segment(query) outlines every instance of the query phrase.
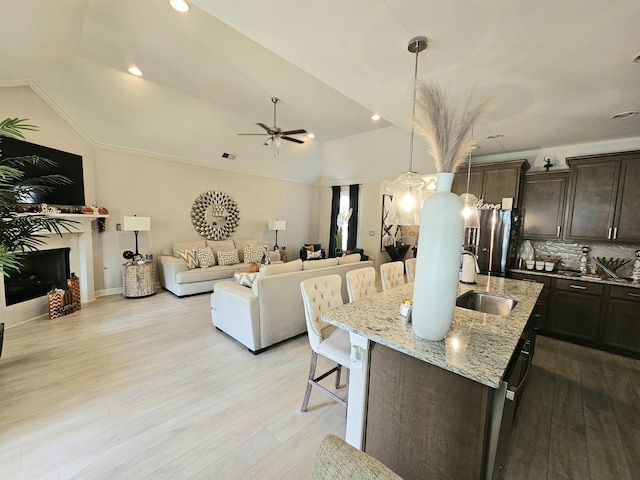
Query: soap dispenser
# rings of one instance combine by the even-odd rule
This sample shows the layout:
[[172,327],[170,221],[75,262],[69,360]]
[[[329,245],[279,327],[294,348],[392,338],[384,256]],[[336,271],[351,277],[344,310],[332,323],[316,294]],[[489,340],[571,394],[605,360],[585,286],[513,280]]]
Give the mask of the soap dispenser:
[[477,275],[480,271],[478,263],[477,256],[472,253],[468,251],[462,251],[462,268],[460,278],[460,282],[467,284],[476,284]]

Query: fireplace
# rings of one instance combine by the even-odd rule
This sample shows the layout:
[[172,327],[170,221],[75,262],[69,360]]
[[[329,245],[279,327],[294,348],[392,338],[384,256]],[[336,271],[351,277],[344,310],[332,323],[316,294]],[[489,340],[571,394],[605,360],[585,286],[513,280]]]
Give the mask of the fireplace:
[[12,305],[43,296],[54,287],[66,289],[66,281],[70,276],[70,265],[69,256],[70,248],[56,248],[56,249],[28,252],[21,258],[22,266],[19,272],[12,272],[9,277],[5,277],[4,281],[6,306]]

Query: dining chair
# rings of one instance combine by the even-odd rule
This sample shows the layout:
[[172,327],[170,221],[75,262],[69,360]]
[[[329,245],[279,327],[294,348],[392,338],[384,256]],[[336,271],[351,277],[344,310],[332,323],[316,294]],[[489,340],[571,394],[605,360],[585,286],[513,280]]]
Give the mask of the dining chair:
[[404,263],[400,261],[395,262],[391,262],[383,264],[380,267],[381,282],[383,291],[387,291],[395,287],[406,283],[404,273]]
[[415,258],[410,258],[405,261],[405,266],[406,272],[407,282],[410,283],[414,282],[415,278],[415,274],[416,264],[417,259]]
[[[341,291],[342,281],[340,275],[335,274],[306,279],[300,285],[304,306],[308,337],[312,352],[308,381],[303,403],[301,410],[306,413],[312,387],[316,388],[345,407],[347,402],[317,382],[336,372],[335,389],[340,388],[340,380],[342,367],[350,368],[350,341],[349,332],[326,323],[321,319],[322,313],[330,309],[344,304]],[[335,367],[316,377],[316,370],[318,354],[336,363]],[[348,382],[348,369],[347,371],[347,384]]]
[[360,299],[375,295],[377,291],[375,284],[375,277],[376,273],[374,267],[365,267],[346,272],[346,278],[347,290],[350,303]]

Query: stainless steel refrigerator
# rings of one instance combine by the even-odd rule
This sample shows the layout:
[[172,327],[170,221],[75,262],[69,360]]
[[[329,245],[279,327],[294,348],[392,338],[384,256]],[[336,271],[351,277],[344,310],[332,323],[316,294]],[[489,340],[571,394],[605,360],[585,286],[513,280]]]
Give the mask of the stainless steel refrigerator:
[[516,264],[517,235],[520,215],[517,209],[504,210],[498,209],[490,210],[479,210],[480,227],[477,233],[477,247],[476,252],[481,273],[485,274],[489,273],[498,276],[506,276],[510,267]]

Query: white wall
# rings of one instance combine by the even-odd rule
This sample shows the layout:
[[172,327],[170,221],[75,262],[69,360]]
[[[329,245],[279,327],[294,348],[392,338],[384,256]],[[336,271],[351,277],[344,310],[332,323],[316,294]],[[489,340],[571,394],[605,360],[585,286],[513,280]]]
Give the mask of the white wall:
[[94,244],[94,248],[102,250],[103,265],[96,265],[96,271],[104,270],[104,281],[98,289],[111,290],[122,286],[120,275],[123,251],[135,249],[134,233],[115,230],[124,215],[150,216],[151,220],[151,232],[139,232],[139,249],[142,254],[152,253],[156,259],[173,241],[197,240],[201,238],[192,226],[190,215],[192,204],[199,195],[210,190],[222,191],[231,196],[240,208],[240,224],[233,237],[239,239],[254,239],[272,246],[275,242],[275,232],[267,230],[267,222],[271,219],[287,220],[287,230],[278,232],[278,245],[288,247],[290,260],[296,256],[303,243],[317,237],[317,187],[256,176],[230,172],[110,151],[96,150],[97,195],[101,204],[108,207],[111,215],[107,223],[107,229]]

